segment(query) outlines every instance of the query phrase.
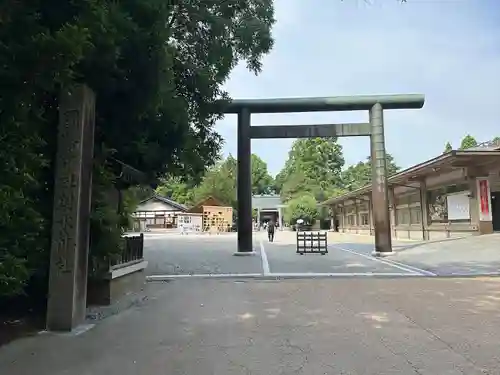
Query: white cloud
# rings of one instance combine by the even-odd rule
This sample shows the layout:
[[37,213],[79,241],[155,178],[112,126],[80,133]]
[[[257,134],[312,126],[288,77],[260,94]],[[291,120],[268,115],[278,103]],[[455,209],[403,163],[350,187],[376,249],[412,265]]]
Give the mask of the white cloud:
[[[305,96],[325,96],[379,93],[409,93],[418,92],[426,94],[426,103],[423,110],[389,111],[385,112],[387,148],[404,168],[440,153],[448,139],[456,146],[464,134],[471,133],[481,142],[500,134],[500,56],[500,33],[494,17],[500,5],[492,0],[477,1],[438,1],[408,0],[407,4],[400,5],[394,0],[371,0],[371,6],[362,0],[308,0],[276,0],[276,17],[278,21],[275,31],[276,46],[270,55],[264,59],[264,72],[257,77],[238,66],[226,87],[234,98]],[[324,113],[253,116],[255,123],[291,124],[366,120],[366,113]],[[273,173],[277,173],[285,161],[291,141],[287,140],[253,141],[253,150],[265,160]],[[353,164],[368,155],[368,139],[341,139],[347,161]],[[219,124],[218,129],[226,139],[225,151],[236,154],[236,117],[230,115]]]

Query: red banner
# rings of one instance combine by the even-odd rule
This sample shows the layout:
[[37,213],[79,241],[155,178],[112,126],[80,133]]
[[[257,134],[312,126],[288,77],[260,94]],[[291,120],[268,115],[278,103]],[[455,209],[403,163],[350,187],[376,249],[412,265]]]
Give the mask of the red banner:
[[480,180],[479,182],[480,198],[480,205],[481,213],[487,215],[488,215],[490,210],[489,206],[488,187],[488,181],[486,180]]

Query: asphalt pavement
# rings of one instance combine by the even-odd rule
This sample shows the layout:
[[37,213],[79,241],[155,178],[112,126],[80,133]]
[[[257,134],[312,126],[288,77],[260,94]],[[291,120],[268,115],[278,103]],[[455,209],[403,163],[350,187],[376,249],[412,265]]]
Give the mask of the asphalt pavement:
[[[415,265],[418,259],[422,267],[440,266],[434,270],[447,270],[432,248],[417,243],[395,244],[402,257],[397,260],[374,258],[370,255],[373,248],[370,238],[332,235],[327,255],[296,255],[294,233],[278,233],[274,243],[267,242],[264,233],[255,233],[255,256],[233,257],[236,246],[236,234],[215,236],[203,235],[147,234],[145,241],[145,255],[149,263],[147,272],[151,281],[144,286],[144,297],[126,309],[99,320],[94,320],[70,333],[60,334],[43,332],[30,338],[21,339],[0,348],[0,374],[75,375],[101,374],[118,375],[255,375],[265,374],[300,375],[377,375],[381,374],[458,375],[500,374],[498,343],[500,335],[500,278],[483,277],[465,278],[448,278]],[[486,264],[491,258],[477,254],[476,258]],[[465,254],[456,261],[467,261]],[[444,256],[453,256],[450,249]]]
[[500,237],[479,236],[472,238],[433,242],[411,242],[394,241],[395,256],[384,258],[376,258],[371,255],[374,248],[372,237],[329,233],[328,253],[324,255],[316,254],[297,255],[295,232],[277,232],[274,242],[268,242],[265,232],[256,232],[253,239],[255,255],[244,257],[233,256],[237,248],[237,237],[236,233],[220,235],[203,235],[155,234],[147,235],[145,241],[145,256],[149,263],[147,272],[151,279],[194,277],[275,277],[288,278],[319,277],[387,277],[444,276],[465,276],[498,275],[500,268],[500,256],[496,250],[496,244]]
[[255,233],[254,238],[255,255],[242,257],[233,256],[238,246],[236,234],[214,235],[155,235],[147,236],[145,242],[145,256],[148,261],[147,272],[151,280],[156,280],[187,277],[279,277],[283,278],[320,277],[361,277],[365,276],[388,277],[434,276],[432,272],[384,259],[371,257],[373,246],[366,244],[359,246],[347,243],[333,243],[329,245],[327,255],[311,254],[299,255],[296,251],[295,234],[291,232],[278,232],[274,242],[269,242],[264,233]]
[[267,374],[294,375],[378,375],[382,374],[447,375],[480,375],[500,373],[498,342],[500,335],[500,279],[480,279],[420,278],[375,279],[346,278],[342,279],[270,280],[193,279],[147,284],[148,299],[124,312],[101,321],[91,329],[70,334],[46,333],[16,341],[0,349],[0,375],[82,375],[97,374],[120,375],[256,375]]

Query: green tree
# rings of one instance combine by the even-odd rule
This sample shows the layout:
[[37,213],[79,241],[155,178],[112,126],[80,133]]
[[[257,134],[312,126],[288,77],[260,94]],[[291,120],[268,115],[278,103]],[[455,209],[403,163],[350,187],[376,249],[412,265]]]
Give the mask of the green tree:
[[288,203],[284,213],[284,218],[287,223],[291,224],[295,224],[298,219],[303,219],[306,225],[313,225],[317,218],[319,214],[316,200],[314,196],[306,193],[296,197],[296,198],[291,199]]
[[461,144],[459,149],[462,150],[468,149],[469,148],[476,147],[478,144],[475,138],[468,134],[462,139]]
[[269,173],[267,168],[267,164],[258,156],[252,153],[251,158],[252,187],[252,194],[269,194],[273,192],[274,188],[274,181],[272,177]]
[[160,185],[155,190],[156,194],[167,197],[181,204],[189,205],[194,203],[193,187],[188,183],[184,181],[179,177],[175,176],[165,178],[160,181]]
[[119,219],[109,217],[114,210],[104,192],[115,185],[115,173],[105,159],[112,155],[153,177],[167,174],[199,177],[213,164],[219,152],[221,141],[213,126],[221,116],[220,99],[229,99],[221,87],[240,60],[246,60],[248,68],[255,73],[260,72],[262,56],[269,51],[273,43],[270,32],[274,20],[271,0],[254,0],[167,2],[153,0],[101,1],[86,0],[66,2],[63,6],[53,0],[0,4],[1,21],[0,36],[0,122],[3,126],[0,141],[0,164],[4,167],[0,193],[0,226],[6,234],[0,237],[0,295],[19,294],[31,276],[39,274],[43,280],[36,285],[46,285],[53,189],[53,171],[58,113],[58,97],[60,88],[76,82],[84,82],[93,89],[97,96],[96,125],[95,175],[101,180],[95,184],[93,197],[92,250],[119,246],[121,241]]
[[[343,185],[346,191],[352,191],[367,185],[371,184],[372,180],[372,166],[371,157],[368,157],[365,162],[360,162],[355,165],[349,166],[342,174]],[[391,176],[398,172],[400,168],[397,165],[392,155],[386,153],[386,158],[387,176]]]
[[[213,196],[226,204],[230,204],[233,208],[237,208],[237,160],[230,154],[226,159],[221,161],[212,168],[209,169],[203,178],[201,183],[192,192],[194,201],[199,201],[209,196]],[[267,171],[267,164],[255,154],[251,155],[252,162],[251,166],[252,180],[252,192],[255,194],[265,194],[270,193],[273,185],[273,180]]]
[[445,146],[444,152],[442,153],[447,153],[453,150],[452,146],[450,142],[447,142]]
[[289,153],[288,159],[283,169],[276,178],[280,193],[284,200],[289,200],[304,192],[308,192],[317,197],[320,192],[329,192],[341,187],[341,170],[344,164],[344,159],[342,153],[342,147],[337,142],[336,138],[331,137],[329,138],[321,138],[299,139],[294,142]]
[[200,184],[193,191],[194,202],[200,201],[210,196],[214,197],[223,203],[231,206],[236,207],[237,198],[236,183],[237,178],[236,174],[237,160],[230,154],[225,160],[221,161],[207,171]]

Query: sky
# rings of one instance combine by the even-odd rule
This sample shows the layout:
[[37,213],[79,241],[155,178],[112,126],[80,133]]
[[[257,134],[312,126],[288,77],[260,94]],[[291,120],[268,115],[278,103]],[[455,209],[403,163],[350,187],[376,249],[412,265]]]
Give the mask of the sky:
[[[500,0],[408,0],[403,5],[394,0],[275,0],[274,49],[263,59],[263,72],[257,76],[247,71],[244,63],[236,68],[225,86],[231,97],[235,99],[414,93],[426,94],[424,109],[384,111],[386,148],[394,157],[399,167],[405,168],[439,155],[449,140],[456,149],[466,134],[471,134],[480,142],[489,140],[500,134]],[[252,115],[252,125],[283,125],[352,122],[367,122],[368,112],[353,112],[334,112]],[[293,141],[288,139],[252,140],[252,152],[260,156],[268,165],[269,170],[274,176],[283,166]],[[339,138],[347,166],[365,159],[369,154],[369,137]],[[215,126],[225,140],[224,153],[236,155],[236,115],[228,115]]]

